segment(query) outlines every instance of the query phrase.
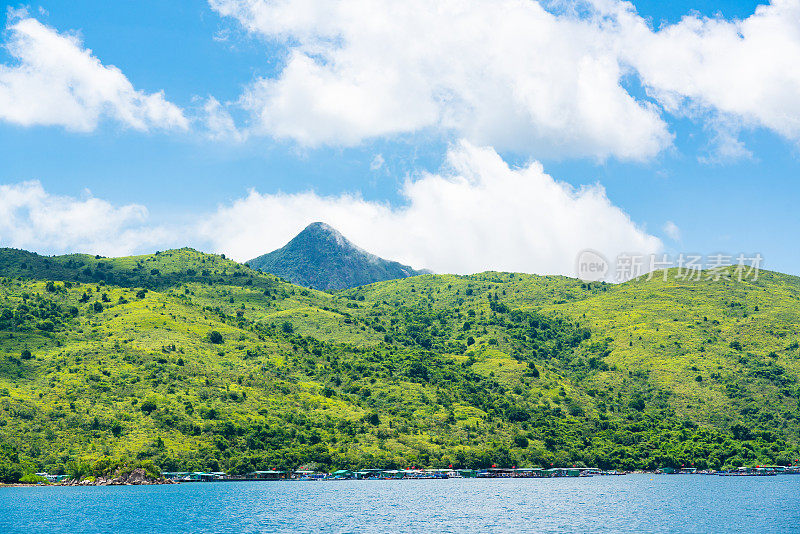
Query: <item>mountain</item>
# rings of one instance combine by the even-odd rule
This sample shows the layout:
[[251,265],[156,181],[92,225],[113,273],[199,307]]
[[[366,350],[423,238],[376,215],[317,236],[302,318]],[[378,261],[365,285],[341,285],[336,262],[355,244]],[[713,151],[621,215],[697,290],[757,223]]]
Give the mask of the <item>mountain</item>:
[[756,281],[635,279],[624,284],[586,283],[566,277],[490,272],[468,275],[422,275],[328,293],[297,286],[218,256],[185,249],[120,259],[80,255],[49,257],[0,248],[0,483],[34,472],[102,474],[121,465],[167,470],[222,470],[234,473],[317,464],[321,468],[543,466],[593,465],[622,469],[691,465],[715,468],[788,463],[800,456],[800,278],[764,271]]
[[394,261],[386,260],[369,253],[356,246],[334,228],[322,222],[316,222],[309,225],[282,248],[258,257],[247,262],[251,268],[276,275],[303,286],[326,291],[337,290],[370,284],[376,282],[425,274],[429,271],[418,271]]

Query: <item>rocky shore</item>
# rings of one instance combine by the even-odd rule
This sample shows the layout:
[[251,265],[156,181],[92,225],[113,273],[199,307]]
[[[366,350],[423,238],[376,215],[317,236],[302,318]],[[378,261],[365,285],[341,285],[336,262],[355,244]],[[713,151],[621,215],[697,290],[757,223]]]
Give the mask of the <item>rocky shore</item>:
[[116,476],[102,477],[104,476],[65,480],[58,485],[64,486],[102,486],[125,485],[148,485],[171,484],[178,483],[170,479],[153,477],[140,468],[138,468],[129,473],[116,474]]

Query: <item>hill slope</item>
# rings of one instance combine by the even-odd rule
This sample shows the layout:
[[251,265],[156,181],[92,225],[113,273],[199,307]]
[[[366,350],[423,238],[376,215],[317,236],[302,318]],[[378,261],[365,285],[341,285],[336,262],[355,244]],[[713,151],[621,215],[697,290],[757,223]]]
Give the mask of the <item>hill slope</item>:
[[309,225],[286,245],[279,249],[251,260],[246,263],[254,269],[274,274],[300,285],[320,290],[337,290],[369,284],[375,282],[414,276],[427,271],[416,271],[411,267],[377,257],[357,247],[336,230],[327,224],[317,222]]
[[[332,295],[295,286],[221,258],[185,249],[132,258],[41,258],[8,250],[0,253],[0,321],[0,480],[13,480],[26,471],[101,472],[116,463],[146,463],[168,470],[207,469],[241,472],[314,463],[326,468],[370,467],[586,464],[618,468],[649,468],[687,464],[716,467],[787,462],[800,455],[800,349],[800,278],[765,272],[757,282],[671,282],[637,280],[617,286],[552,277],[490,272],[470,276],[430,275],[378,283]],[[99,272],[105,279],[75,281]],[[64,267],[71,260],[84,262],[84,267]]]

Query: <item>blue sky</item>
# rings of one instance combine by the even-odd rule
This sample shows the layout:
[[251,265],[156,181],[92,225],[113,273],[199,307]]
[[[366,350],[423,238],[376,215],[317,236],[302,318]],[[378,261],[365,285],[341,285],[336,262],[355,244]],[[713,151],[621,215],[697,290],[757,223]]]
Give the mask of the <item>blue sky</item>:
[[[581,21],[573,40],[586,49],[566,50],[554,65],[537,63],[564,50],[561,42],[541,43],[541,54],[522,55],[530,43],[521,27],[518,42],[463,23],[464,39],[486,39],[487,63],[477,63],[470,56],[475,48],[415,34],[415,21],[386,39],[430,46],[433,53],[387,57],[385,73],[364,45],[376,36],[353,25],[344,14],[334,42],[324,16],[280,27],[256,18],[260,0],[77,2],[10,3],[0,59],[7,73],[0,72],[0,179],[6,197],[30,195],[5,211],[0,197],[0,244],[51,253],[73,252],[132,253],[185,244],[246,259],[278,246],[310,220],[326,218],[368,249],[438,271],[467,272],[484,268],[567,273],[572,252],[589,245],[611,255],[620,251],[762,253],[768,268],[800,275],[800,256],[793,236],[800,232],[796,108],[782,109],[778,97],[798,99],[796,79],[775,66],[770,84],[784,90],[762,96],[775,110],[762,112],[748,100],[752,86],[742,83],[740,102],[725,93],[727,66],[734,81],[764,75],[757,60],[713,63],[717,44],[709,36],[679,25],[686,14],[701,22],[709,16],[734,34],[760,3],[740,1],[634,2],[636,14],[604,14],[624,30],[609,29],[589,15],[562,15],[558,20],[531,13],[532,24],[553,25]],[[23,40],[14,25],[33,20],[54,35],[72,36],[75,49],[95,59],[102,69],[113,65],[140,95],[160,94],[189,124],[165,127],[155,119],[139,129],[107,110],[131,104],[114,99],[97,104],[97,123],[82,129],[39,113],[24,121],[12,112],[25,104],[13,90],[2,96],[9,70],[39,69],[31,83],[64,81],[30,58],[54,45]],[[476,230],[503,218],[479,215],[480,205],[471,204],[474,193],[445,187],[476,173],[484,193],[525,180],[542,180],[529,166],[537,162],[558,187],[603,186],[606,196],[587,208],[577,198],[547,197],[544,189],[528,189],[530,211],[554,213],[529,219],[523,204],[506,210],[501,196],[485,210],[510,214],[494,231],[506,239],[475,239]],[[562,111],[549,114],[525,96],[493,97],[508,84],[534,88],[531,94],[568,94],[578,82],[570,74],[550,83],[529,73],[541,69],[556,73],[582,68],[585,55],[612,58],[625,72],[607,88],[587,91],[598,108],[619,109],[619,120],[556,100]],[[769,61],[785,52],[785,42],[743,32],[742,46]],[[657,34],[673,49],[709,54],[694,70],[677,60],[672,68],[663,67]],[[236,132],[224,135],[207,126],[209,97],[217,100]],[[313,114],[314,102],[341,89],[352,110]],[[320,78],[291,78],[292,53],[319,62]],[[88,198],[105,203],[94,219],[97,231],[83,232],[76,210],[96,215]],[[37,222],[36,211],[53,214],[67,230],[59,238],[57,230]],[[430,86],[455,105],[408,97]],[[779,22],[800,12],[795,2],[784,0],[782,12],[765,14]],[[648,25],[653,42],[636,52],[638,22]],[[466,71],[433,81],[440,66],[463,62]],[[396,73],[423,78],[418,85],[380,81]],[[432,213],[423,209],[426,197],[457,206]],[[469,74],[483,68],[491,74],[485,88]],[[241,102],[248,93],[266,111],[263,116]],[[595,30],[609,43],[598,50],[587,35]],[[363,18],[364,26],[384,21],[373,8]],[[19,184],[37,180],[41,191],[20,193]],[[719,88],[699,71],[720,69]],[[573,234],[593,225],[594,216],[598,227],[571,242]],[[28,47],[30,56],[21,57],[8,43]],[[366,76],[374,76],[364,90],[351,88]],[[474,0],[474,11],[491,9],[491,3]],[[268,13],[276,21],[293,9],[289,2],[284,11]],[[509,182],[480,173],[511,173]],[[130,205],[147,209],[145,213],[120,212]],[[432,55],[431,66],[407,72]],[[459,252],[448,252],[442,243],[459,243]],[[348,13],[359,15],[360,3],[351,1]],[[679,229],[679,236],[664,229],[669,220]],[[632,142],[622,141],[629,122]],[[418,24],[442,25],[433,17]],[[686,30],[668,37],[668,27]],[[263,79],[270,89],[255,91]],[[580,222],[565,230],[564,220]],[[451,81],[462,74],[469,83]]]

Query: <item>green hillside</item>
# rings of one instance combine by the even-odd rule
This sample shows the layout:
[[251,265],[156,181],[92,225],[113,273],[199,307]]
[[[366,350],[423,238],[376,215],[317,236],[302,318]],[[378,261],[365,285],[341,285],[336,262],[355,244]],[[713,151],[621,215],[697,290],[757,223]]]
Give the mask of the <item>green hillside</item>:
[[671,282],[639,280],[620,285],[586,284],[569,278],[497,273],[467,276],[429,275],[378,283],[332,294],[306,289],[216,256],[185,249],[135,257],[113,259],[79,255],[47,257],[7,249],[0,251],[0,480],[12,481],[29,472],[101,472],[118,463],[153,465],[164,470],[218,469],[234,472],[315,464],[322,468],[582,464],[625,469],[688,465],[716,467],[789,462],[799,456],[800,278],[764,272],[757,282]]

